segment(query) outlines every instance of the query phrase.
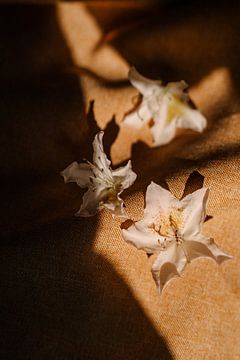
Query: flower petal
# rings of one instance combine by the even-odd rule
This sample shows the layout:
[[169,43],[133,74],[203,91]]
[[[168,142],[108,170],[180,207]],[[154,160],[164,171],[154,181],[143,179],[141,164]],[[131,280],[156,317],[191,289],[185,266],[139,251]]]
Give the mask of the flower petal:
[[165,238],[157,234],[152,233],[144,220],[141,220],[132,225],[127,229],[122,229],[122,235],[125,241],[131,244],[137,248],[138,249],[144,250],[147,254],[152,254],[160,249],[160,243],[164,242]]
[[152,181],[148,187],[147,186],[146,197],[146,206],[144,212],[144,219],[150,221],[150,222],[157,216],[161,214],[169,214],[169,209],[179,204],[179,200],[172,195],[171,192],[165,189],[159,185],[153,182]]
[[188,84],[183,80],[182,80],[178,82],[169,82],[166,86],[166,90],[171,92],[172,94],[176,96],[182,100],[186,102],[189,100],[189,96],[188,96],[187,92],[183,91],[186,90],[188,88]]
[[211,239],[210,238],[209,243],[207,246],[209,250],[210,250],[214,257],[217,263],[220,264],[224,262],[233,258],[232,256],[224,252],[215,244],[213,239]]
[[138,129],[140,128],[147,122],[152,118],[152,115],[147,105],[147,104],[142,105],[141,103],[140,105],[137,109],[130,113],[125,116],[123,120],[123,124],[131,128]]
[[176,127],[178,128],[191,129],[198,132],[202,132],[206,127],[207,125],[207,121],[205,117],[199,111],[195,109],[191,109],[189,106],[185,105],[185,109],[183,114],[176,119]]
[[207,124],[206,118],[197,110],[191,108],[191,107],[188,103],[190,98],[185,90],[188,86],[183,80],[178,82],[170,82],[165,86],[161,85],[161,81],[149,79],[139,74],[133,66],[129,71],[129,79],[133,86],[138,89],[143,96],[142,102],[141,103],[137,110],[127,115],[124,120],[124,124],[133,128],[139,128],[148,121],[152,119],[155,123],[151,127],[151,131],[153,139],[153,146],[157,146],[167,144],[175,137],[177,128],[191,129],[199,132],[203,131]]
[[83,217],[87,217],[94,216],[100,208],[99,203],[98,193],[90,188],[83,196],[83,199],[82,204],[79,210],[75,215],[78,216]]
[[165,95],[160,106],[159,107],[159,111],[153,115],[154,123],[150,130],[153,138],[154,146],[158,146],[163,145],[168,143],[175,137],[177,129],[191,129],[199,132],[203,131],[207,124],[207,122],[205,118],[198,110],[192,109],[186,104],[184,102],[173,96],[170,96],[170,100],[167,95]]
[[131,160],[125,166],[113,171],[110,166],[111,163],[104,152],[102,139],[105,132],[101,131],[95,137],[93,143],[93,163],[88,162],[88,163],[79,164],[75,162],[68,166],[61,174],[64,178],[65,182],[70,182],[72,181],[77,182],[80,187],[89,187],[88,191],[84,195],[82,205],[76,215],[86,217],[94,215],[99,210],[104,207],[111,211],[113,217],[126,217],[123,200],[119,196],[123,190],[131,186],[136,179],[136,174],[132,171]]
[[125,166],[121,167],[118,168],[112,171],[112,174],[115,181],[120,183],[121,184],[121,188],[122,190],[127,188],[131,186],[135,181],[137,177],[137,175],[132,169],[132,164],[130,159],[127,164]]
[[152,135],[153,141],[153,145],[155,146],[159,146],[164,145],[168,143],[175,137],[177,129],[176,122],[174,121],[168,121],[168,117],[169,103],[165,96],[163,100],[158,112],[154,117],[154,123],[153,125],[150,129]]
[[186,266],[187,261],[183,251],[182,250],[181,246],[177,246],[174,241],[167,249],[160,252],[152,267],[152,274],[155,281],[158,289],[161,294],[163,288],[167,285],[169,281],[178,276],[180,276],[180,274]]
[[111,213],[113,218],[127,218],[127,216],[126,214],[123,200],[118,196],[117,197],[115,201],[114,201],[103,203],[103,205],[102,206],[108,209]]
[[195,236],[201,232],[203,223],[205,219],[206,215],[206,210],[209,193],[209,189],[204,187],[188,195],[180,201],[181,206],[184,210],[184,225],[182,229],[182,234],[186,240],[191,240]]
[[199,240],[199,241],[195,240],[189,241],[185,241],[183,245],[188,257],[189,261],[191,261],[197,258],[211,258],[215,260],[219,265],[225,261],[231,259],[232,257],[221,250],[215,243],[213,239],[204,237],[206,236],[201,235],[195,238]]
[[88,164],[83,163],[79,164],[77,162],[73,162],[65,169],[61,172],[62,177],[63,176],[65,184],[66,183],[71,182],[75,182],[82,188],[86,187],[89,185],[90,181],[90,176],[92,176],[92,173],[90,165]]
[[143,95],[145,95],[147,96],[151,94],[153,90],[161,86],[161,81],[159,80],[152,80],[145,77],[140,74],[135,68],[136,67],[131,67],[129,71],[128,76],[129,80],[134,87]]
[[104,151],[103,144],[103,137],[104,133],[103,131],[99,131],[101,132],[97,133],[94,139],[93,144],[93,151],[94,149],[93,156],[93,163],[99,170],[99,171],[103,172],[106,177],[110,177],[111,179],[111,171],[110,167],[111,163],[109,159],[107,157]]

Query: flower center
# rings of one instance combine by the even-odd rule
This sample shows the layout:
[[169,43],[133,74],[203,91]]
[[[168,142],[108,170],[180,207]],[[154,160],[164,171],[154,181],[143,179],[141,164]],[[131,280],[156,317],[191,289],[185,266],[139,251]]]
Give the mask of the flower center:
[[[142,102],[140,108],[146,104],[152,115],[155,117],[159,114],[160,109],[164,99],[168,102],[167,109],[167,114],[166,119],[168,123],[170,123],[175,119],[180,116],[182,116],[184,112],[184,108],[182,102],[178,96],[174,94],[169,90],[165,88],[158,88],[153,91],[151,95],[144,99],[146,100]],[[139,116],[141,118],[140,113]]]
[[106,203],[112,203],[116,205],[120,204],[119,203],[118,194],[120,192],[121,188],[121,184],[115,184],[113,183],[111,187],[104,189],[101,194],[101,201],[105,202]]
[[149,229],[154,232],[154,233],[165,237],[169,240],[172,241],[176,241],[177,245],[181,245],[182,244],[184,240],[181,234],[181,230],[183,225],[183,209],[181,208],[172,208],[172,209],[168,216],[165,215],[161,213],[160,214],[157,218],[155,218],[153,223],[149,225]]
[[169,104],[167,110],[167,114],[166,118],[168,123],[170,123],[175,119],[178,117],[183,115],[183,107],[181,102],[176,96],[172,95],[170,95],[169,98]]

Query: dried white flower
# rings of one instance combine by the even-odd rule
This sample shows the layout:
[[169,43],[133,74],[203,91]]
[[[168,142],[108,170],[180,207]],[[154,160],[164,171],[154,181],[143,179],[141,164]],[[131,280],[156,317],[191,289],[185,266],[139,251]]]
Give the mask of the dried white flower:
[[122,230],[123,239],[128,242],[150,254],[156,253],[157,257],[152,268],[152,274],[160,293],[167,283],[173,278],[180,275],[187,263],[197,258],[212,258],[219,264],[232,258],[217,247],[213,240],[206,237],[202,234],[202,228],[206,215],[206,208],[209,192],[208,188],[202,188],[180,200],[174,197],[170,192],[153,182],[147,187],[146,198],[146,206],[143,219],[130,226],[127,230]]
[[136,179],[137,175],[132,171],[131,160],[125,166],[112,170],[110,166],[111,164],[104,151],[102,140],[104,134],[103,130],[95,136],[93,143],[93,163],[88,162],[79,164],[75,161],[60,173],[64,178],[65,183],[70,182],[75,182],[82,188],[88,188],[88,191],[84,195],[82,204],[79,211],[77,212],[76,216],[88,217],[96,214],[96,212],[104,207],[110,210],[113,217],[126,217],[124,209],[124,205],[123,201],[120,197],[120,195],[124,190],[132,185]]
[[191,129],[200,132],[202,132],[206,126],[207,122],[204,116],[197,110],[190,107],[188,94],[184,91],[187,87],[187,85],[184,81],[176,82],[171,82],[164,86],[161,81],[148,79],[139,74],[133,66],[129,71],[129,79],[132,84],[143,96],[141,103],[136,110],[125,116],[123,123],[129,127],[136,128],[140,128],[146,123],[152,121],[150,128],[153,140],[153,146],[157,146],[167,144],[175,137],[177,129],[180,128]]

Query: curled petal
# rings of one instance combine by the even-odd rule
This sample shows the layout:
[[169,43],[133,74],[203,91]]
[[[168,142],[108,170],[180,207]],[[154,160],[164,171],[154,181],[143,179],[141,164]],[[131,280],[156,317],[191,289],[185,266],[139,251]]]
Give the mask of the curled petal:
[[107,208],[111,213],[113,218],[127,218],[127,216],[126,214],[123,200],[118,196],[117,196],[115,200],[115,201],[103,203],[103,207]]
[[129,227],[128,229],[122,229],[122,235],[125,241],[131,244],[137,248],[138,249],[144,250],[145,252],[149,254],[153,254],[155,252],[160,250],[160,245],[164,243],[165,238],[159,235],[152,233],[147,226],[147,225],[144,220],[137,222]]
[[203,223],[205,219],[206,215],[206,210],[209,194],[209,189],[204,187],[188,195],[184,198],[180,202],[184,212],[184,226],[182,232],[185,238],[191,240],[195,236],[201,232]]
[[82,205],[76,215],[86,217],[95,215],[97,211],[104,207],[108,209],[112,214],[113,217],[126,217],[123,200],[119,196],[122,192],[125,189],[132,185],[135,180],[137,175],[132,171],[131,160],[125,166],[113,171],[110,166],[111,163],[104,152],[103,145],[103,138],[104,132],[102,131],[95,136],[93,143],[93,163],[85,163],[79,164],[74,162],[65,169],[61,174],[64,178],[64,182],[76,182],[81,187],[88,187],[88,191],[84,195]]
[[145,77],[140,74],[135,68],[136,67],[131,67],[128,74],[129,79],[132,85],[142,94],[147,96],[151,94],[153,90],[160,86],[161,85],[161,81],[157,80],[152,80]]
[[187,261],[181,246],[177,246],[176,243],[172,243],[167,249],[160,252],[152,267],[152,274],[155,281],[158,289],[161,294],[163,288],[167,285],[169,281],[178,276],[180,276],[180,274],[186,266]]
[[176,96],[182,100],[186,102],[190,99],[189,98],[188,94],[184,91],[188,88],[188,84],[183,80],[182,80],[178,82],[170,82],[166,85],[166,89]]
[[103,186],[102,190],[98,189],[99,209],[104,208],[108,209],[111,213],[113,218],[127,218],[123,201],[120,197],[118,192],[113,188],[104,188]]
[[112,171],[112,174],[115,181],[120,183],[121,184],[121,188],[122,190],[127,188],[131,186],[135,181],[137,177],[136,173],[132,171],[132,164],[130,160],[129,160],[127,164],[124,166]]
[[185,241],[183,246],[190,262],[191,261],[197,258],[211,258],[216,261],[219,265],[225,261],[233,258],[231,256],[224,252],[215,244],[214,240],[210,238],[210,239],[206,238],[204,235],[200,234],[199,235],[195,237],[195,240],[189,241]]
[[111,178],[111,171],[110,167],[111,163],[109,159],[107,157],[104,151],[103,144],[103,137],[104,133],[105,132],[101,131],[95,136],[93,143],[93,151],[94,149],[93,158],[93,164],[102,172],[107,176]]
[[104,208],[108,209],[111,213],[113,218],[126,218],[127,216],[125,212],[124,204],[122,200],[117,193],[110,188],[107,189],[102,186],[98,188],[91,188],[85,193],[83,197],[83,201],[79,211],[74,215],[84,217],[88,217],[92,216],[96,214],[98,210]]
[[90,188],[83,196],[83,199],[82,204],[79,210],[75,215],[77,216],[84,217],[89,217],[95,215],[99,209],[99,200],[97,192]]
[[61,172],[62,177],[63,176],[65,184],[66,183],[71,182],[75,182],[82,188],[89,186],[90,181],[90,177],[92,173],[90,165],[82,163],[83,164],[78,164],[77,162],[73,162],[65,169]]

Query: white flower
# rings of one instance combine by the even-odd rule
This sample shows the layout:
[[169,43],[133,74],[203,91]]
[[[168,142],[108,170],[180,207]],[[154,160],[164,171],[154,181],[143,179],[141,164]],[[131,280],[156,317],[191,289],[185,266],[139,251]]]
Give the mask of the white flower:
[[130,226],[127,230],[122,230],[123,239],[128,242],[150,254],[156,253],[157,257],[152,268],[152,274],[160,293],[164,286],[173,278],[180,275],[187,263],[197,258],[212,258],[219,264],[232,257],[219,249],[216,245],[213,240],[206,237],[202,234],[202,228],[206,215],[206,208],[209,192],[208,188],[202,188],[180,200],[174,197],[171,193],[153,182],[147,187],[146,198],[146,206],[143,219]]
[[132,185],[136,179],[137,175],[132,171],[131,160],[123,167],[113,170],[110,167],[111,163],[104,152],[102,140],[104,134],[103,130],[95,136],[93,143],[93,163],[88,162],[79,164],[75,161],[60,173],[64,178],[65,183],[70,182],[75,182],[82,188],[88,188],[88,191],[84,195],[82,204],[79,211],[77,212],[76,216],[88,217],[96,214],[97,211],[104,207],[110,210],[113,217],[126,217],[124,209],[124,205],[123,201],[120,197],[120,195],[124,190]]
[[204,116],[197,110],[190,107],[188,94],[185,91],[187,85],[184,81],[176,82],[171,82],[164,86],[161,81],[148,79],[139,74],[133,66],[129,71],[129,79],[133,86],[141,93],[143,97],[141,102],[137,109],[125,116],[123,123],[129,127],[136,128],[140,128],[146,123],[151,123],[150,128],[153,140],[153,146],[157,146],[167,144],[175,137],[177,129],[180,128],[191,129],[200,132],[202,132],[206,126],[207,122]]

